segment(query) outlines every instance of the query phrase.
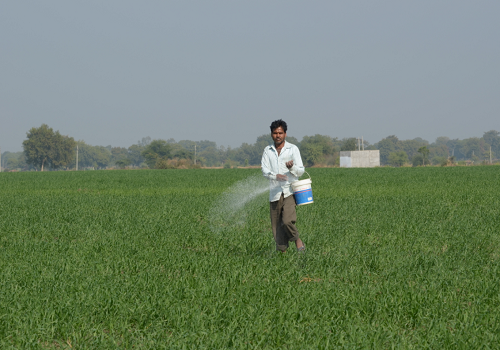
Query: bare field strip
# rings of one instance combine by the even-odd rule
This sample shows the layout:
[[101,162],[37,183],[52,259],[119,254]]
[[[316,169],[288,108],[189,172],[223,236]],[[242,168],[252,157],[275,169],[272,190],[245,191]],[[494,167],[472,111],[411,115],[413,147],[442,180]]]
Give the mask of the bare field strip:
[[39,349],[204,349],[241,348],[245,349],[414,348],[496,348],[500,342],[500,168],[496,166],[440,168],[310,169],[315,203],[298,208],[298,226],[308,250],[304,256],[291,250],[286,254],[275,254],[270,227],[267,194],[259,193],[221,219],[214,220],[214,208],[231,195],[246,195],[237,188],[260,172],[254,169],[224,169],[17,173],[0,173],[0,348]]

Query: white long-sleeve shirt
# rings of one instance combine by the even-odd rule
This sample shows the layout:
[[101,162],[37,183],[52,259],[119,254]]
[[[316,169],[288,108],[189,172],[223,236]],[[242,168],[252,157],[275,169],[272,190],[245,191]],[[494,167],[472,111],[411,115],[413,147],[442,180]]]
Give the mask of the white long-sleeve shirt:
[[[264,176],[269,179],[270,187],[270,194],[269,199],[271,203],[278,200],[283,192],[285,198],[293,194],[291,183],[297,181],[300,176],[304,173],[304,168],[298,147],[285,141],[285,143],[279,155],[274,145],[267,146],[264,151],[261,162],[261,168]],[[282,174],[288,177],[288,181],[280,181],[276,180],[276,174]],[[286,162],[291,160],[293,160],[294,164],[290,170],[286,166]]]

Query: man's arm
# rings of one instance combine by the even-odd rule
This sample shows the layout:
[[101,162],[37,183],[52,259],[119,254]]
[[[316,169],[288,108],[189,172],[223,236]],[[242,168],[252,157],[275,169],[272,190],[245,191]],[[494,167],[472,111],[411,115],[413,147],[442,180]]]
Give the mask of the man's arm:
[[264,176],[270,180],[277,180],[276,174],[273,172],[271,170],[270,158],[269,157],[268,150],[267,147],[264,151],[261,161],[261,169]]
[[305,170],[301,157],[299,149],[295,146],[293,149],[293,157],[292,161],[288,162],[286,165],[290,172],[291,173],[296,176],[299,177],[303,174]]

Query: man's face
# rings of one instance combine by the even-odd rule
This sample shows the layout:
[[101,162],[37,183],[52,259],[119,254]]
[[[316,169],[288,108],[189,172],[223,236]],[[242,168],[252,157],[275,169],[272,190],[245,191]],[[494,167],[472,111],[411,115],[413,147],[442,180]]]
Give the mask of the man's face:
[[272,137],[276,147],[280,146],[285,140],[286,136],[286,134],[283,129],[282,127],[277,127],[279,128],[274,129],[271,134]]

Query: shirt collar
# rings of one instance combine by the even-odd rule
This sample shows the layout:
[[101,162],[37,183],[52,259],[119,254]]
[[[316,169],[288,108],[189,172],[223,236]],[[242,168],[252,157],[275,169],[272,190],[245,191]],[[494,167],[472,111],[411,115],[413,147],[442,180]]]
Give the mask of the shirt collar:
[[[287,149],[291,147],[291,144],[289,143],[285,140],[284,143],[285,141],[285,146],[284,144],[283,149]],[[270,148],[271,149],[275,151],[276,151],[276,149],[274,143],[269,146]]]

